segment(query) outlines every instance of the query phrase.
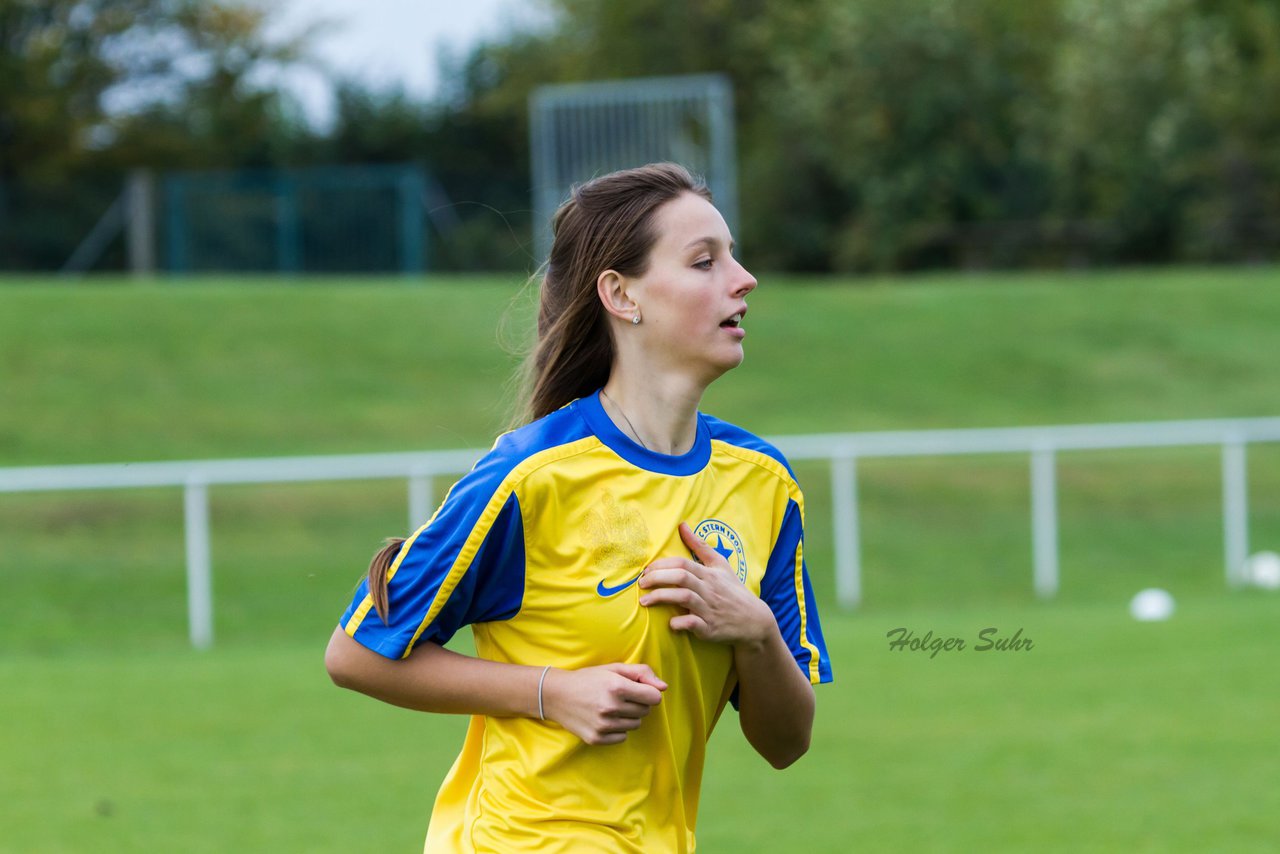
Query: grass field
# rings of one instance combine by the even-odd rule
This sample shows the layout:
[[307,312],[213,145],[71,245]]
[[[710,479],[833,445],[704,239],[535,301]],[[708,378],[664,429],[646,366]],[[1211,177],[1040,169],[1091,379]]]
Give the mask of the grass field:
[[[1063,455],[1060,476],[1063,591],[1049,604],[1031,597],[1027,460],[1008,457],[866,462],[859,469],[867,605],[852,615],[832,608],[827,481],[822,467],[800,467],[809,502],[809,554],[838,680],[821,690],[814,749],[794,768],[778,774],[752,755],[729,718],[714,737],[700,823],[700,851],[978,850],[1271,850],[1280,834],[1271,743],[1280,697],[1274,673],[1280,596],[1223,590],[1219,459],[1212,448]],[[0,627],[0,829],[0,851],[341,851],[419,850],[431,799],[460,742],[465,721],[405,713],[331,687],[319,661],[325,640],[371,549],[405,526],[402,482],[216,488],[212,494],[218,646],[203,655],[186,648],[181,498],[177,490],[0,496],[0,578],[10,606]],[[417,287],[395,282],[204,282],[164,285],[0,281],[0,466],[485,446],[506,419],[501,398],[514,361],[494,339],[498,320],[527,321],[528,300],[511,301],[520,283],[458,278]],[[850,285],[764,279],[748,320],[747,363],[709,393],[705,409],[765,434],[1274,415],[1280,396],[1280,271],[1258,269],[935,278]],[[1250,448],[1251,546],[1280,550],[1280,447]],[[1124,610],[1129,595],[1150,584],[1173,590],[1180,610],[1168,624],[1134,624]],[[897,627],[966,639],[969,649],[937,655],[889,650],[886,632]],[[1033,638],[1032,650],[974,652],[980,629]]]
[[[1170,624],[1136,624],[1118,607],[1069,605],[890,610],[864,616],[829,615],[827,630],[839,681],[822,689],[813,749],[792,769],[774,773],[751,752],[729,718],[713,738],[700,823],[700,850],[764,852],[931,851],[1271,851],[1278,832],[1273,733],[1280,694],[1275,672],[1277,603],[1268,596],[1193,597]],[[323,674],[319,644],[225,644],[204,656],[178,648],[121,656],[85,650],[72,655],[0,656],[6,726],[0,732],[4,851],[419,851],[433,793],[461,741],[464,722],[396,710],[330,687]],[[884,632],[899,626],[970,639],[988,625],[1033,639],[1031,650],[927,654],[889,651]]]

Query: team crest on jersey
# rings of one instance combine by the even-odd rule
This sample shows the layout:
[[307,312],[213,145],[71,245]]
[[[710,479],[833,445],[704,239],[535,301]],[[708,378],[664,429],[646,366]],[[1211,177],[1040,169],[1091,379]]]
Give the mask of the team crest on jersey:
[[747,576],[747,563],[741,539],[735,530],[725,523],[716,519],[706,519],[695,528],[694,533],[725,558],[741,583],[745,583]]

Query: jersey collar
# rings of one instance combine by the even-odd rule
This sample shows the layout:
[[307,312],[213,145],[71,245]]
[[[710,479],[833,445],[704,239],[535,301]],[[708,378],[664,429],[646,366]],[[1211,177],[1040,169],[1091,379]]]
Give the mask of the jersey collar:
[[581,413],[589,428],[603,443],[629,463],[646,470],[662,474],[682,476],[697,474],[707,465],[711,455],[711,444],[710,431],[701,412],[697,413],[697,426],[694,444],[688,452],[680,455],[668,455],[646,449],[617,427],[605,411],[598,391],[576,401],[575,406]]

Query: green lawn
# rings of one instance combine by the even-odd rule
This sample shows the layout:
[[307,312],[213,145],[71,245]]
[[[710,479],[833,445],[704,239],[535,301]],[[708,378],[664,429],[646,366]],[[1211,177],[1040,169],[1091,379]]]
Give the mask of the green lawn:
[[[1031,597],[1027,460],[1012,456],[864,461],[859,468],[866,606],[849,616],[832,607],[830,488],[822,465],[798,466],[808,505],[808,554],[839,681],[822,689],[814,751],[792,770],[776,774],[748,751],[730,716],[714,739],[699,836],[706,851],[980,850],[1267,850],[1280,835],[1267,737],[1280,707],[1274,665],[1280,596],[1223,590],[1220,457],[1204,448],[1062,454],[1059,470],[1062,594],[1049,604]],[[371,551],[406,526],[403,482],[221,487],[211,491],[217,647],[204,655],[187,650],[180,490],[0,495],[0,577],[9,607],[0,628],[1,851],[418,850],[434,790],[460,744],[463,721],[410,714],[330,687],[319,662],[324,643]],[[512,347],[530,312],[520,281],[477,278],[426,282],[244,280],[157,284],[0,281],[0,466],[487,446],[506,420],[514,364],[495,332],[505,317]],[[899,282],[762,279],[748,318],[747,362],[709,392],[704,409],[764,434],[1276,415],[1280,393],[1280,270],[1262,269],[927,277]],[[1249,449],[1251,548],[1280,550],[1280,445]],[[988,625],[1034,638],[1030,652],[892,653],[884,633],[897,626],[970,640]],[[1171,589],[1180,608],[1169,624],[1134,624],[1124,610],[1129,596],[1146,585]]]
[[[1272,737],[1280,688],[1275,678],[1276,597],[1219,594],[1190,598],[1168,624],[1138,624],[1129,619],[1122,603],[893,610],[858,616],[827,614],[826,627],[839,681],[820,689],[817,726],[811,753],[786,772],[773,772],[745,743],[730,712],[714,735],[700,816],[700,850],[749,852],[938,851],[1270,851],[1280,831]],[[6,852],[419,851],[434,791],[461,742],[464,719],[420,715],[388,707],[328,685],[315,643],[225,643],[206,655],[175,648],[124,655],[93,652],[0,656],[3,776],[0,780],[0,815]],[[967,649],[937,654],[890,650],[884,633],[898,627],[967,639]],[[1033,640],[1030,650],[975,652],[978,632],[987,627]]]

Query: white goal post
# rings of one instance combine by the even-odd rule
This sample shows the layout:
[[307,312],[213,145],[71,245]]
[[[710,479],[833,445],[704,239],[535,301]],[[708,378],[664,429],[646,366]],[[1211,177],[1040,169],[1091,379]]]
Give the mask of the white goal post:
[[662,161],[677,162],[706,179],[716,204],[732,231],[736,231],[738,209],[732,85],[724,75],[690,75],[537,87],[530,97],[530,134],[536,259],[540,264],[550,252],[550,219],[573,185],[612,171]]

